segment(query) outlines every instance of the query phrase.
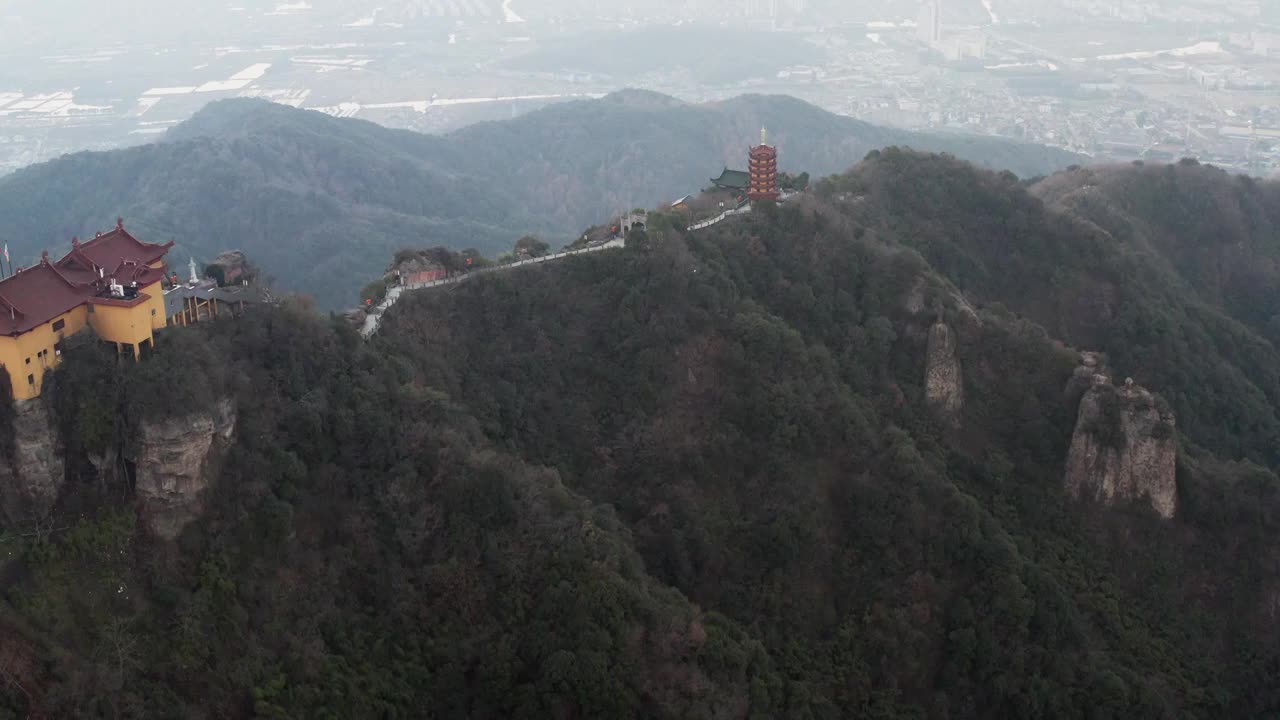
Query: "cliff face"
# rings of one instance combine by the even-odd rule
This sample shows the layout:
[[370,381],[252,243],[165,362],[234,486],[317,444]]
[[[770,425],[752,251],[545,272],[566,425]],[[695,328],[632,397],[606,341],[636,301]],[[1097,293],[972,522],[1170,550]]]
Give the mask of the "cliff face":
[[65,470],[61,443],[57,433],[52,427],[45,399],[37,398],[26,401],[15,401],[14,406],[14,453],[10,462],[0,462],[0,506],[8,517],[14,520],[44,516],[51,510],[65,482]]
[[203,491],[207,488],[211,474],[208,470],[209,462],[230,442],[236,426],[236,411],[232,401],[224,400],[210,413],[199,413],[154,423],[143,423],[140,429],[137,453],[134,459],[137,470],[135,492],[142,510],[141,515],[150,531],[165,539],[175,538],[187,524],[199,516],[203,510]]
[[939,321],[931,327],[928,338],[925,374],[925,394],[927,403],[941,416],[953,425],[958,424],[961,411],[963,407],[963,386],[961,368],[957,355],[956,336],[951,327]]
[[1164,402],[1150,392],[1129,382],[1120,387],[1114,386],[1092,357],[1087,356],[1078,377],[1090,376],[1092,382],[1080,400],[1078,418],[1066,464],[1065,483],[1067,491],[1078,497],[1089,497],[1111,504],[1123,501],[1146,498],[1156,512],[1166,519],[1173,517],[1176,511],[1176,446],[1175,417]]

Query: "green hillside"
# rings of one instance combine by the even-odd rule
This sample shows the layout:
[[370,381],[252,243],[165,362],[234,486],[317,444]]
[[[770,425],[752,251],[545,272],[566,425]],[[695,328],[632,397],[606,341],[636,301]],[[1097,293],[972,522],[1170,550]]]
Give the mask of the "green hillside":
[[[822,182],[802,198],[688,234],[676,216],[659,214],[623,248],[485,276],[446,289],[410,294],[393,308],[373,341],[292,305],[165,336],[146,363],[117,366],[91,344],[70,348],[51,395],[66,442],[68,484],[52,523],[0,526],[9,559],[1,567],[0,717],[145,717],[970,718],[1266,718],[1280,711],[1280,573],[1276,347],[1246,304],[1233,304],[1234,272],[1268,279],[1274,187],[1191,165],[1073,172],[1032,184],[943,157],[892,148]],[[1146,502],[1075,500],[1063,488],[1074,433],[1126,441],[1078,423],[1080,349],[1105,353],[1110,368],[1159,394],[1176,413],[1176,517],[1162,520]],[[169,543],[140,530],[152,509],[137,499],[142,463],[111,471],[111,449],[135,458],[146,427],[207,412],[228,398],[238,410],[234,439],[215,463],[201,516]],[[954,338],[964,406],[950,419],[929,403],[926,377],[939,322]],[[1189,214],[1232,217],[1248,217],[1213,250]],[[1105,183],[1107,204],[1073,204]]]
[[248,100],[217,102],[172,131],[162,143],[113,152],[75,154],[0,178],[0,209],[11,222],[1,234],[19,263],[36,261],[42,249],[64,247],[74,235],[89,235],[123,216],[131,229],[148,240],[178,242],[170,261],[182,264],[189,253],[204,262],[228,247],[245,250],[284,289],[310,293],[326,309],[352,304],[360,287],[383,270],[386,259],[399,248],[444,245],[496,254],[528,231],[543,235],[558,245],[623,208],[654,206],[700,188],[726,164],[742,165],[746,145],[758,138],[760,125],[769,124],[783,148],[783,168],[823,173],[842,171],[873,147],[905,142],[1007,167],[1022,175],[1045,174],[1074,160],[1064,153],[992,140],[918,136],[873,127],[784,97],[747,97],[715,105],[693,106],[647,93],[623,93],[598,101],[561,105],[505,122],[482,124],[439,138]]
[[[1235,257],[1249,257],[1247,273],[1232,280],[1232,296],[1263,285],[1273,292],[1280,280],[1275,263],[1279,249],[1267,218],[1280,210],[1277,184],[1230,177],[1218,170],[1192,165],[1081,171],[1045,179],[1024,194],[1013,178],[979,172],[963,163],[896,151],[871,160],[829,183],[831,188],[867,198],[869,202],[853,203],[848,212],[871,231],[917,251],[976,302],[999,303],[1040,324],[1054,337],[1081,348],[1104,350],[1139,383],[1162,390],[1191,436],[1230,457],[1247,457],[1272,464],[1280,460],[1280,355],[1266,322],[1268,297],[1259,297],[1260,303],[1226,301],[1220,287],[1227,267],[1242,267]],[[1066,205],[1048,206],[1037,195],[1053,197],[1067,191]],[[1096,175],[1112,178],[1101,186],[1089,178]],[[1235,222],[1244,206],[1250,219]]]

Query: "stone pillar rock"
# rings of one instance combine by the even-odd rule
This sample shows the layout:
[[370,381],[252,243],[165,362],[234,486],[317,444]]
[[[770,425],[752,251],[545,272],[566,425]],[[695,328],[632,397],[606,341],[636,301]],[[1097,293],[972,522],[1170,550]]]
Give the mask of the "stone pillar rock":
[[1093,381],[1081,399],[1077,421],[1067,459],[1064,483],[1068,492],[1077,497],[1088,497],[1110,505],[1124,501],[1146,499],[1161,517],[1171,519],[1176,513],[1176,471],[1177,449],[1175,416],[1163,401],[1148,391],[1131,383],[1117,389],[1100,369],[1085,362]]
[[236,425],[236,411],[232,401],[224,400],[217,405],[213,412],[197,413],[158,422],[142,423],[135,459],[136,473],[135,493],[141,508],[141,517],[150,531],[164,539],[175,539],[185,526],[200,515],[204,508],[203,494],[210,482],[209,462],[216,450],[230,442]]
[[0,462],[0,508],[11,521],[19,522],[46,516],[52,509],[65,484],[65,466],[61,441],[52,425],[46,399],[39,397],[29,400],[14,401],[14,453],[8,462]]
[[927,404],[952,426],[958,426],[963,405],[963,383],[961,366],[957,354],[957,346],[955,333],[946,323],[938,322],[931,327],[928,338],[925,374],[925,396]]

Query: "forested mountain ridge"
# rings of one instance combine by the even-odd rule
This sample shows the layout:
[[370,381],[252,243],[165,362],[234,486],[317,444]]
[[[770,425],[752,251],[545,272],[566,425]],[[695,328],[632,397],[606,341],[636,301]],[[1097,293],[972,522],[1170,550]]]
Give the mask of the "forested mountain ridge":
[[258,102],[228,103],[209,108],[191,122],[205,126],[214,115],[226,137],[193,134],[187,139],[104,153],[81,153],[21,170],[0,180],[0,205],[16,221],[8,230],[16,263],[40,254],[41,248],[65,245],[73,235],[89,236],[109,218],[122,216],[141,238],[178,241],[169,261],[180,265],[189,253],[204,262],[226,248],[242,249],[285,289],[312,293],[328,307],[348,303],[366,276],[378,273],[389,254],[416,238],[462,247],[499,248],[528,219],[513,212],[514,201],[497,189],[447,168],[448,145],[429,136],[389,130],[364,122],[345,123],[325,116]]
[[[678,214],[655,213],[625,248],[475,278],[447,289],[406,295],[370,342],[295,305],[171,334],[138,366],[103,362],[94,346],[71,347],[51,393],[70,468],[56,531],[10,522],[0,632],[19,638],[0,700],[14,715],[171,717],[199,710],[222,717],[415,717],[425,706],[444,717],[990,718],[1255,718],[1280,710],[1280,563],[1272,376],[1280,362],[1272,342],[1228,313],[1158,249],[1193,240],[1131,241],[1039,197],[1049,189],[943,157],[892,148],[818,184],[804,196],[689,234]],[[1120,378],[1130,374],[1177,409],[1176,517],[1161,520],[1144,501],[1078,502],[1064,487],[1066,459],[1079,427],[1081,349],[1099,351]],[[204,514],[170,543],[140,531],[130,474],[109,471],[109,449],[137,458],[138,429],[228,401],[239,409],[233,443],[213,462]],[[962,390],[947,417],[930,401],[934,355],[948,355]]]
[[990,139],[912,134],[870,126],[788,98],[751,96],[709,105],[689,105],[652,93],[625,92],[599,100],[564,104],[504,122],[482,124],[439,138],[247,99],[213,103],[156,144],[114,152],[75,154],[0,178],[0,209],[10,221],[4,236],[19,263],[36,261],[42,249],[65,246],[73,235],[88,236],[121,216],[147,240],[176,240],[175,260],[181,264],[188,252],[204,262],[228,247],[245,250],[284,289],[310,293],[327,309],[354,303],[359,288],[382,270],[384,261],[400,248],[442,245],[496,255],[526,233],[540,234],[557,246],[614,213],[637,206],[654,206],[699,189],[725,165],[742,166],[746,149],[766,123],[782,147],[782,168],[822,174],[843,170],[873,148],[906,143],[930,150],[943,150],[1027,175],[1045,174],[1077,160],[1074,156],[1050,149]]
[[[933,152],[946,152],[979,164],[1027,176],[1047,174],[1082,159],[1065,151],[990,138],[911,132],[877,126],[819,110],[799,100],[785,96],[746,95],[719,102],[693,105],[651,92],[629,90],[599,100],[554,105],[529,116],[525,122],[482,123],[458,130],[450,136],[483,168],[492,168],[491,182],[514,193],[520,188],[536,188],[535,210],[576,227],[601,219],[597,208],[654,207],[701,188],[724,167],[745,169],[747,145],[757,143],[761,128],[769,130],[769,142],[779,147],[779,170],[821,176],[845,170],[871,150],[892,145],[906,145]],[[515,167],[503,159],[509,148],[526,148],[537,160]],[[589,148],[601,148],[599,153],[584,153]]]
[[[1225,303],[1217,273],[1231,257],[1244,253],[1251,260],[1235,264],[1239,273],[1267,274],[1276,246],[1264,213],[1276,211],[1277,183],[1230,177],[1218,170],[1191,164],[1145,168],[1105,168],[1067,172],[1033,184],[1030,193],[1016,192],[1017,179],[978,171],[960,162],[897,151],[874,156],[847,174],[827,181],[846,198],[839,205],[870,230],[916,250],[977,302],[999,302],[1040,323],[1054,337],[1083,349],[1103,349],[1140,384],[1159,387],[1203,442],[1215,437],[1216,449],[1273,463],[1279,458],[1280,426],[1275,408],[1280,406],[1280,377],[1274,344],[1262,319],[1271,301]],[[1116,210],[1144,202],[1156,183],[1203,185],[1196,192],[1156,194],[1167,207],[1148,212],[1151,221]],[[1257,212],[1251,226],[1226,242],[1214,222],[1215,213],[1226,216],[1242,201]],[[1232,282],[1232,293],[1257,292],[1264,282]],[[1227,201],[1210,209],[1203,191],[1226,195]],[[1087,178],[1110,175],[1117,180],[1113,187],[1099,187]],[[1038,196],[1060,198],[1047,206]]]
[[1114,237],[1167,264],[1204,299],[1260,333],[1274,344],[1280,344],[1280,183],[1241,176],[1229,176],[1220,169],[1185,160],[1177,165],[1100,166],[1061,173],[1037,183],[1031,191],[1057,210],[1091,221]]
[[[1244,330],[1161,265],[1084,221],[1046,207],[1019,182],[951,159],[894,150],[875,154],[848,174],[824,181],[802,204],[672,241],[668,233],[647,249],[674,277],[652,270],[638,286],[562,272],[413,298],[390,319],[381,342],[420,352],[440,383],[480,412],[493,435],[526,456],[562,468],[568,485],[617,508],[632,525],[648,569],[699,602],[761,629],[785,676],[803,680],[827,714],[930,716],[1052,717],[1073,716],[1134,717],[1253,715],[1280,701],[1261,678],[1278,668],[1276,511],[1275,402],[1269,399],[1280,357],[1268,342]],[[1166,395],[1179,414],[1178,519],[1165,526],[1139,514],[1085,511],[1064,498],[1063,469],[1074,422],[1073,355],[1060,339],[1109,354],[1113,368]],[[923,406],[927,328],[937,313],[956,331],[966,400],[959,434],[950,434]],[[1020,579],[981,577],[959,559],[994,552],[985,542],[1010,543]],[[831,656],[881,659],[855,676],[888,694],[844,695],[845,670],[826,663]],[[970,607],[1011,613],[965,629]],[[976,528],[959,530],[960,507],[974,507]],[[514,314],[477,312],[504,300],[522,309]],[[869,589],[860,605],[854,588],[895,588],[891,600]],[[799,658],[786,648],[797,641],[808,649]]]

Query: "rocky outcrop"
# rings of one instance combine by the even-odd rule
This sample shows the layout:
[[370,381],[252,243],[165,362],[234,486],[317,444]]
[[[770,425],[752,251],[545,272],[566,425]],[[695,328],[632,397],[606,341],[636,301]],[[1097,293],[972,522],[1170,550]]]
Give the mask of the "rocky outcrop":
[[963,387],[961,367],[957,354],[956,336],[951,327],[943,322],[938,322],[931,327],[928,338],[925,373],[925,398],[929,406],[945,420],[954,425],[958,424],[963,406]]
[[1096,355],[1086,354],[1073,384],[1088,376],[1089,386],[1081,397],[1077,421],[1066,463],[1065,487],[1073,496],[1095,499],[1108,504],[1145,499],[1158,514],[1171,519],[1176,513],[1176,421],[1173,413],[1162,399],[1128,380],[1120,387],[1113,385]]
[[40,397],[30,400],[14,402],[13,431],[14,442],[12,456],[6,461],[0,462],[0,506],[11,521],[20,522],[48,515],[57,499],[65,483],[65,471],[62,446],[58,434],[52,425],[46,401]]
[[245,253],[239,250],[232,250],[221,253],[207,269],[218,281],[220,285],[235,285],[252,282],[255,278],[256,273],[246,257]]
[[213,474],[210,468],[211,461],[230,443],[237,421],[235,407],[231,401],[225,400],[217,404],[213,412],[193,414],[158,422],[144,422],[140,429],[134,462],[136,469],[135,492],[141,508],[142,519],[151,532],[165,539],[175,538],[187,524],[198,517],[204,510],[204,493]]

